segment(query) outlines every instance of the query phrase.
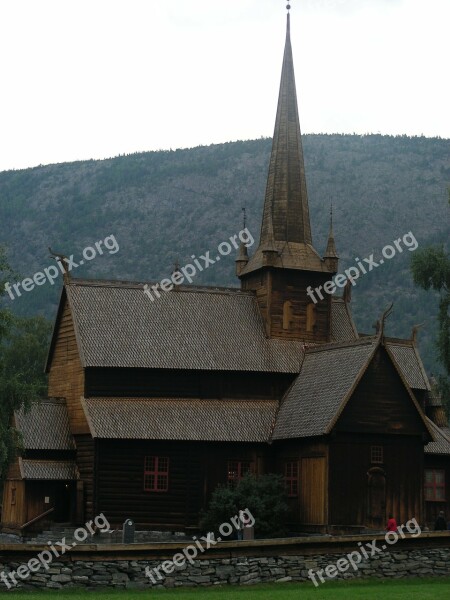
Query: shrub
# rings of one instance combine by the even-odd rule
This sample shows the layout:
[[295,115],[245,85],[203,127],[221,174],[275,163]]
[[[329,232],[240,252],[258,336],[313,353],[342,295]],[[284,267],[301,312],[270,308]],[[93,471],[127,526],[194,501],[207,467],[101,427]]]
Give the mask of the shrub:
[[284,482],[282,475],[269,474],[258,476],[248,474],[242,478],[234,488],[228,486],[220,485],[213,492],[207,511],[202,515],[200,525],[202,530],[216,532],[222,523],[229,522],[232,517],[239,514],[239,510],[248,509],[255,520],[255,536],[259,538],[283,537],[286,533],[286,528],[285,524],[288,511]]

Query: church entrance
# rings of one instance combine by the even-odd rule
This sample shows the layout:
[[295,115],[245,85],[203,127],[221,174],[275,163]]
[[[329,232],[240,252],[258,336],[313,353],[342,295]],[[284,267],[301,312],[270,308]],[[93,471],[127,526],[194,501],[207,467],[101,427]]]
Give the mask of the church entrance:
[[384,526],[386,518],[385,512],[386,502],[386,482],[385,471],[379,467],[372,467],[367,474],[368,498],[366,524],[367,527],[377,529],[384,529]]

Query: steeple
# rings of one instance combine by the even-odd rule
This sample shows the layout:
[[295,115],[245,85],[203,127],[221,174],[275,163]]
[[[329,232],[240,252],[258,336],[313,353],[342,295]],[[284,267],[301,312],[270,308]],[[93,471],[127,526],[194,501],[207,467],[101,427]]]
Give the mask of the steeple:
[[[295,81],[290,33],[290,17],[289,12],[287,16],[286,36],[275,126],[267,181],[259,247],[250,259],[241,247],[236,263],[236,270],[243,290],[254,292],[269,338],[277,338],[315,343],[329,342],[331,338],[331,296],[319,292],[336,271],[338,260],[331,226],[326,255],[323,259],[314,248],[312,242],[306,180]],[[312,290],[318,290],[318,300],[311,295]]]
[[297,100],[290,31],[290,16],[289,11],[287,15],[286,37],[274,133],[265,196],[264,208],[259,247],[242,272],[244,275],[265,266],[269,266],[329,272],[326,265],[312,245],[312,238],[302,143]]

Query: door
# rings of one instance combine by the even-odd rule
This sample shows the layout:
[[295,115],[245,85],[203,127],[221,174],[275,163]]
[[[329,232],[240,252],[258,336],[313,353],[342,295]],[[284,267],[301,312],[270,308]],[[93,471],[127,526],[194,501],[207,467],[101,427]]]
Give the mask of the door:
[[301,523],[305,524],[324,525],[326,520],[325,518],[326,462],[325,457],[316,457],[312,458],[301,458],[300,481],[300,519]]
[[385,513],[386,501],[386,479],[384,470],[379,467],[372,467],[367,474],[368,478],[367,482],[368,488],[368,498],[367,511],[366,526],[371,528],[384,529],[384,525],[386,517]]

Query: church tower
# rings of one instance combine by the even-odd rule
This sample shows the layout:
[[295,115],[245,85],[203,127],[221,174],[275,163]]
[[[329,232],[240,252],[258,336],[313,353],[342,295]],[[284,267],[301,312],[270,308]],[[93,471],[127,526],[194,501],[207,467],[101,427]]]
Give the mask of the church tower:
[[236,263],[236,269],[243,290],[255,291],[269,338],[299,339],[309,342],[326,342],[330,340],[331,324],[331,296],[325,293],[313,296],[318,302],[313,302],[307,291],[310,285],[313,290],[323,285],[337,272],[338,260],[331,229],[325,258],[321,258],[313,246],[312,239],[305,172],[290,34],[290,15],[288,11],[285,46],[277,110],[265,197],[263,216],[259,246],[253,256],[249,258],[240,254]]

